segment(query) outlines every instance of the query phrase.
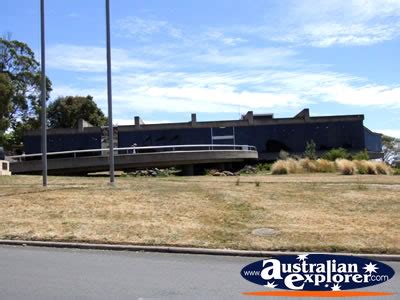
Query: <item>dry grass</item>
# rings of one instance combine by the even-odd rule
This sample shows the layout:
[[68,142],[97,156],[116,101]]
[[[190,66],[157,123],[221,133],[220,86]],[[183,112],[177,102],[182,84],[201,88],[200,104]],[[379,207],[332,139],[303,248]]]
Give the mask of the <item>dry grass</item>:
[[[40,177],[26,176],[0,177],[0,238],[11,239],[52,240],[187,246],[245,249],[321,251],[344,251],[390,253],[400,253],[400,226],[398,219],[400,212],[400,176],[361,175],[345,176],[318,173],[281,176],[247,176],[242,178],[239,186],[235,177],[122,178],[118,179],[116,188],[109,187],[105,178],[50,177],[50,187],[46,190],[40,187]],[[262,237],[251,235],[253,229],[264,227],[276,229],[278,233],[272,236]]]
[[354,162],[356,167],[359,174],[365,174],[376,175],[378,174],[376,168],[375,163],[371,161],[361,160],[357,160],[355,161]]
[[378,174],[387,175],[392,175],[393,173],[393,172],[392,168],[385,163],[383,162],[374,162],[375,167]]
[[276,175],[287,174],[293,174],[305,172],[302,166],[299,161],[295,160],[296,159],[288,158],[290,159],[276,161],[271,167],[271,170],[272,174]]
[[323,159],[313,160],[306,158],[298,160],[289,158],[285,160],[279,160],[274,163],[271,168],[271,172],[275,175],[288,174],[311,173],[333,173],[338,172],[344,175],[364,174],[375,175],[379,174],[384,175],[392,175],[394,172],[390,166],[383,162],[377,161],[355,160],[351,161],[346,159],[338,159],[334,162]]
[[318,165],[317,161],[313,160],[310,160],[309,158],[299,159],[299,163],[301,167],[301,168],[307,172],[313,173],[318,171]]
[[342,175],[352,175],[356,174],[357,170],[356,166],[354,162],[346,159],[337,159],[335,162],[337,169]]
[[287,164],[285,160],[277,160],[271,167],[271,173],[275,175],[289,174],[288,173]]
[[332,173],[336,172],[336,167],[334,163],[334,162],[327,160],[323,159],[319,159],[315,162],[317,162],[318,172],[327,173]]

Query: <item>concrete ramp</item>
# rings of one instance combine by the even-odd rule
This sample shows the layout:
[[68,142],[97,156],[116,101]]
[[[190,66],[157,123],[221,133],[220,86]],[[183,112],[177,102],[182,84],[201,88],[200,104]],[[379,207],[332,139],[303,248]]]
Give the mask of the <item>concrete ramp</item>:
[[[169,151],[149,153],[140,153],[120,154],[115,156],[115,170],[126,170],[138,168],[168,167],[177,166],[183,166],[214,163],[218,163],[241,162],[249,160],[257,160],[258,154],[256,150],[193,150],[191,151]],[[55,175],[62,175],[85,174],[95,172],[108,171],[108,156],[86,156],[86,157],[52,158],[48,158],[48,173]],[[41,160],[27,160],[15,161],[10,163],[10,168],[13,174],[36,174],[41,173],[42,169]]]

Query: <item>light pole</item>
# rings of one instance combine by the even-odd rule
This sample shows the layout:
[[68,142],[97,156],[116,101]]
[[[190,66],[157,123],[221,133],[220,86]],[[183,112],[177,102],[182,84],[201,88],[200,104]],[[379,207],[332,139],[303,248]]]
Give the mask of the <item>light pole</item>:
[[110,184],[114,185],[115,180],[114,169],[114,156],[113,137],[113,133],[112,110],[112,91],[111,68],[111,58],[110,25],[110,5],[109,0],[106,0],[106,30],[107,66],[107,79],[108,113],[108,125],[109,147],[109,164]]
[[42,168],[43,186],[47,188],[47,137],[46,104],[46,80],[45,57],[45,17],[44,0],[41,0],[40,4],[41,22],[41,139],[42,161]]

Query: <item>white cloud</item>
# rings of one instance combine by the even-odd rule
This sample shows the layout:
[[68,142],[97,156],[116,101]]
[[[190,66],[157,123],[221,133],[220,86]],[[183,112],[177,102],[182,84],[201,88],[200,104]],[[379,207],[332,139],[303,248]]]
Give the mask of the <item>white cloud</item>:
[[[271,70],[224,72],[202,72],[194,73],[178,72],[126,73],[115,76],[113,87],[114,114],[118,119],[131,118],[135,114],[146,112],[153,112],[174,113],[178,112],[221,113],[233,113],[250,110],[261,112],[280,110],[295,110],[317,103],[332,103],[364,107],[391,108],[396,109],[400,108],[400,86],[373,85],[364,79],[337,73],[329,72],[285,71],[275,69]],[[106,91],[104,87],[105,82],[100,88],[84,89],[54,85],[53,97],[57,95],[92,95],[101,108],[106,112]],[[85,83],[90,87],[95,83],[100,83],[96,77],[93,81],[89,80]]]
[[150,18],[145,19],[134,16],[132,17],[128,17],[121,19],[116,22],[116,26],[120,35],[128,37],[136,37],[145,38],[152,35],[162,33],[166,34],[170,37],[175,38],[181,38],[182,34],[181,30],[173,26],[166,21],[158,20]]
[[361,23],[355,24],[345,24],[322,22],[324,23],[306,24],[299,30],[294,30],[279,36],[275,36],[273,39],[277,41],[283,41],[305,45],[306,44],[317,47],[328,47],[336,44],[339,45],[369,45],[393,39],[399,35],[400,23],[390,24],[365,24]]
[[400,129],[377,129],[373,131],[376,132],[384,134],[392,137],[399,138],[400,140]]
[[290,59],[294,57],[296,53],[294,50],[285,48],[272,48],[274,47],[261,48],[239,47],[241,48],[228,49],[209,48],[207,52],[193,56],[193,59],[211,64],[229,65],[237,67],[255,68],[270,66],[286,65],[289,63]]
[[[47,59],[49,68],[51,68],[71,71],[92,72],[106,72],[106,51],[104,47],[88,46],[82,46],[63,44],[58,44],[48,47],[47,54],[48,58]],[[124,69],[130,69],[134,68],[145,69],[157,67],[156,63],[137,58],[131,56],[128,50],[124,49],[112,48],[112,63],[113,71],[120,71]]]
[[220,42],[225,45],[230,46],[235,46],[242,43],[246,42],[246,40],[240,37],[228,36],[226,36],[222,30],[214,29],[209,29],[205,34],[205,40],[208,40]]
[[236,31],[244,35],[252,35],[269,40],[292,43],[298,45],[308,45],[316,47],[327,47],[335,45],[342,45],[346,46],[359,45],[370,45],[394,39],[400,35],[400,1],[396,0],[326,0],[322,1],[308,0],[290,0],[284,4],[284,15],[278,18],[275,15],[277,11],[271,11],[271,15],[266,16],[266,20],[272,20],[262,24],[249,26],[247,25],[240,26],[240,25],[224,29],[228,32]]

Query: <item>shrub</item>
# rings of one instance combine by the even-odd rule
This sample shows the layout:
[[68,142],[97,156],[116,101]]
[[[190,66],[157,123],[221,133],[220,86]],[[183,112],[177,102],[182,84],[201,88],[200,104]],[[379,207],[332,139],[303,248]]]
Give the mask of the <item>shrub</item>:
[[271,168],[272,174],[276,175],[285,174],[301,173],[303,170],[301,166],[298,161],[291,158],[290,158],[286,160],[279,160],[274,163]]
[[318,165],[316,161],[314,160],[310,160],[309,158],[305,158],[300,160],[299,159],[299,163],[301,167],[301,168],[308,172],[317,172],[318,170]]
[[355,160],[354,162],[356,167],[359,174],[365,174],[376,175],[377,173],[377,171],[374,163],[370,161],[362,160]]
[[393,171],[393,175],[400,175],[400,168],[395,168]]
[[369,155],[367,150],[365,148],[364,150],[357,153],[352,156],[353,160],[364,160],[368,161],[369,159]]
[[311,141],[306,143],[306,149],[305,147],[304,157],[314,160],[316,159],[316,145],[314,141],[312,139]]
[[332,173],[336,172],[336,167],[334,162],[323,159],[319,159],[316,161],[318,172],[328,173]]
[[335,161],[338,159],[347,159],[349,158],[349,154],[347,150],[343,148],[334,148],[323,154],[322,158],[331,161]]
[[356,167],[354,162],[346,159],[337,159],[335,162],[337,168],[341,174],[346,175],[352,175],[356,173]]
[[260,163],[256,165],[256,171],[261,172],[269,172],[271,169],[272,164],[268,163]]
[[390,166],[385,163],[386,162],[376,161],[378,162],[374,162],[374,164],[376,168],[378,174],[389,175],[391,175],[393,172]]
[[288,174],[287,164],[286,161],[282,160],[278,160],[272,165],[271,170],[272,174],[277,175]]
[[376,167],[374,163],[375,162],[369,161],[365,161],[365,162],[367,169],[367,174],[374,175],[378,174]]
[[368,174],[368,172],[366,164],[363,162],[365,161],[357,160],[355,161],[354,162],[354,163],[356,167],[358,173],[361,174]]
[[286,160],[286,163],[288,171],[289,174],[298,173],[304,172],[303,171],[303,169],[298,161],[294,159],[290,158]]

